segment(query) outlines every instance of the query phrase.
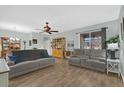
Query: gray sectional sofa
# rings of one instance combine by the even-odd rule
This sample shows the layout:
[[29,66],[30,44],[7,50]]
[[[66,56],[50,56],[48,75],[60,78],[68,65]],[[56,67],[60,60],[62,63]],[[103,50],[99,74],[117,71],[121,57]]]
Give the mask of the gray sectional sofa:
[[69,61],[68,60],[69,64],[82,67],[87,68],[88,68],[99,71],[105,72],[106,70],[106,50],[101,50],[87,49],[75,49],[74,52],[74,54],[70,56]]
[[9,78],[13,78],[23,74],[25,74],[32,71],[40,69],[44,67],[51,66],[49,65],[54,65],[55,63],[55,59],[52,57],[48,56],[47,50],[42,49],[40,50],[25,50],[17,51],[13,51],[13,56],[16,56],[17,58],[14,65],[8,66],[10,67]]

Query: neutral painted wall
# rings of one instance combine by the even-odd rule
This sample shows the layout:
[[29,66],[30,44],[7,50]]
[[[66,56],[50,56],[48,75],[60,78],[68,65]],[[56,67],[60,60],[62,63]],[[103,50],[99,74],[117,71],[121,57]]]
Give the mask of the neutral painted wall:
[[33,32],[32,35],[32,39],[37,39],[37,44],[32,44],[32,48],[39,48],[39,49],[43,48],[44,42],[43,43],[43,38],[42,34],[36,33]]
[[119,34],[119,29],[118,20],[113,20],[115,21],[111,21],[103,23],[98,24],[85,27],[77,29],[72,30],[65,32],[57,34],[52,35],[51,38],[52,39],[53,38],[62,37],[66,37],[67,42],[69,40],[74,40],[74,48],[80,48],[80,36],[79,38],[80,34],[76,34],[76,33],[81,32],[86,32],[90,30],[97,29],[99,29],[103,27],[108,27],[107,32],[106,36],[107,34],[107,40],[111,37],[112,37]]
[[24,46],[23,41],[26,41],[27,42],[26,45],[26,49],[30,49],[30,46],[28,44],[28,41],[31,39],[31,33],[24,33],[18,32],[7,30],[0,29],[0,37],[3,36],[10,37],[14,37],[15,38],[16,37],[20,39],[21,39],[21,47],[22,51],[24,48],[23,44]]
[[37,39],[38,44],[37,42],[37,44],[32,44],[32,50],[34,48],[43,49],[45,49],[43,48],[47,49],[46,41],[48,37],[49,38],[50,37],[46,34],[37,33],[33,32],[32,35],[32,39]]
[[124,40],[122,40],[121,33],[121,28],[122,18],[124,18],[124,6],[122,6],[120,11],[119,20],[119,24],[118,22],[119,27],[120,41],[121,45],[120,43],[120,62],[121,74],[124,82]]
[[[50,36],[44,34],[36,33],[25,33],[12,31],[4,30],[0,29],[0,36],[16,37],[20,38],[21,40],[21,49],[24,49],[23,42],[24,41],[28,42],[26,44],[26,49],[41,48],[39,49],[44,48],[46,48],[48,51],[50,55],[51,53],[51,46],[50,42],[52,39],[53,38],[62,37],[66,37],[66,40],[69,41],[71,40],[72,41],[73,39],[74,43],[74,48],[80,48],[80,37],[79,39],[80,34],[75,34],[79,32],[84,32],[94,29],[98,29],[104,27],[108,27],[107,34],[107,39],[108,39],[113,36],[118,34],[119,25],[118,24],[118,20],[116,20],[112,21],[103,23],[90,26],[77,29],[71,30],[69,31],[56,34],[54,34]],[[32,44],[32,46],[29,46],[29,40],[32,40],[33,38],[38,40],[38,44]],[[49,39],[47,38],[46,40],[46,37],[50,37]]]
[[[44,38],[48,36],[49,35],[47,35],[36,33],[32,32],[34,33],[28,33],[18,32],[7,30],[0,29],[0,38],[1,36],[12,37],[16,37],[20,39],[21,39],[21,50],[25,49],[24,48],[24,44],[23,41],[26,41],[26,49],[31,49],[36,48],[41,49],[45,47],[44,45],[45,43],[44,42]],[[37,39],[38,43],[39,44],[32,44],[32,46],[29,46],[29,40],[33,40],[31,39]]]

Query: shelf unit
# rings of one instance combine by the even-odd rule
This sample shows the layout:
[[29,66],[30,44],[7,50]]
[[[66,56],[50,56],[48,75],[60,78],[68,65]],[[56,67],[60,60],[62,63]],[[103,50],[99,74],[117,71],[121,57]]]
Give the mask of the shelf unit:
[[1,45],[0,49],[1,53],[1,57],[6,57],[6,53],[8,49],[9,45],[9,38],[7,37],[1,37],[0,40],[0,47]]
[[65,56],[64,54],[66,46],[66,39],[63,37],[59,38],[57,38],[53,39],[51,43],[52,51],[52,56],[62,58],[66,57]]
[[119,74],[117,75],[120,76],[120,70],[119,63],[120,63],[119,59],[107,59],[107,74],[110,72],[115,73]]
[[[112,43],[110,47],[110,44],[107,49],[107,75],[109,72],[118,74],[119,77],[120,75],[120,51],[118,46],[114,47],[115,43],[114,46]],[[118,45],[117,43],[116,45]],[[112,49],[112,47],[113,47],[113,48]]]
[[8,48],[11,48],[12,51],[20,50],[21,44],[20,40],[12,40],[11,38],[7,37],[0,37],[0,52],[1,52],[0,56],[5,58],[6,56],[6,54],[8,50]]

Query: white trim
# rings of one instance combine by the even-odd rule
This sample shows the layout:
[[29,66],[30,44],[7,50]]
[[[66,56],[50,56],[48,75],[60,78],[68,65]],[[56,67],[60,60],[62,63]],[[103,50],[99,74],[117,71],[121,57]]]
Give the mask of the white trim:
[[[121,48],[120,52],[120,56],[121,60],[120,58],[121,64],[119,65],[123,64],[122,60],[123,62],[123,58],[122,55],[124,55],[123,49],[123,45],[122,44],[124,43],[121,43],[121,45],[120,50]],[[123,66],[121,66],[120,68],[121,76],[124,84],[124,77],[123,70]]]
[[124,77],[121,71],[121,76],[124,84]]
[[100,29],[94,29],[81,32],[75,33],[78,34],[82,34],[94,32],[101,31],[101,27]]

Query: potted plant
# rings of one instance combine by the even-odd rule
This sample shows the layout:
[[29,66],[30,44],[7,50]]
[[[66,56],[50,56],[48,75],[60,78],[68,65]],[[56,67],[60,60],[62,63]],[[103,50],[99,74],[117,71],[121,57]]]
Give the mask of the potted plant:
[[107,45],[107,49],[110,53],[111,59],[115,59],[115,51],[119,49],[119,41],[120,43],[119,39],[119,35],[116,36],[111,38],[107,41],[106,40]]
[[119,39],[119,35],[112,37],[107,41],[106,40],[107,46],[107,48],[110,49],[116,49],[117,48],[118,50],[120,40]]
[[106,40],[107,44],[115,43],[119,43],[120,42],[119,39],[119,35],[118,35],[114,37],[111,37],[107,42]]

